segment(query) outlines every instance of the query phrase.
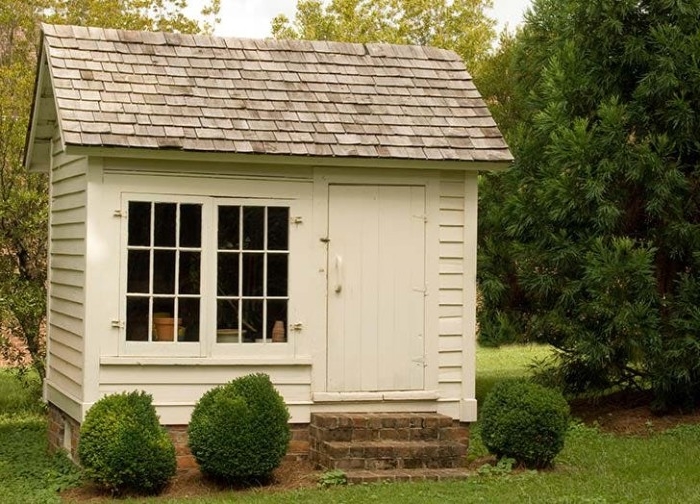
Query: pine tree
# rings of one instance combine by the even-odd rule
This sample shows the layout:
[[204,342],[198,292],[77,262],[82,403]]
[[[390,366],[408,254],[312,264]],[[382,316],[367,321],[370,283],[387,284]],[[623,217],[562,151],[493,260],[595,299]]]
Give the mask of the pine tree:
[[519,106],[510,108],[517,116],[507,134],[517,160],[512,170],[483,181],[480,285],[484,301],[479,323],[485,340],[519,337],[549,342],[560,350],[560,372],[571,391],[603,389],[616,385],[653,387],[658,406],[692,402],[700,396],[700,26],[700,0],[536,0],[509,54],[509,68],[516,83],[511,97]]

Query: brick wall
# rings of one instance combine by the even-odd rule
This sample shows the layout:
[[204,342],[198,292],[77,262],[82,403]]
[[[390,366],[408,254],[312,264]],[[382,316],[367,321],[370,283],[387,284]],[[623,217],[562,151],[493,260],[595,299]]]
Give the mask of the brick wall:
[[[175,446],[176,450],[177,464],[179,469],[192,469],[197,468],[197,464],[188,447],[187,425],[171,425],[165,426]],[[308,424],[292,424],[290,426],[292,435],[287,453],[284,459],[293,460],[304,460],[308,459],[309,453],[309,428]]]
[[[51,452],[58,450],[65,450],[74,462],[78,462],[77,450],[79,435],[80,424],[53,404],[48,403],[48,441]],[[165,426],[175,446],[178,469],[197,469],[197,464],[187,445],[188,440],[186,424]],[[308,424],[291,424],[291,430],[292,438],[285,458],[292,460],[304,460],[308,458],[309,452],[309,431]]]
[[58,450],[65,450],[73,461],[77,463],[78,459],[77,450],[79,439],[79,434],[80,424],[74,419],[68,415],[51,403],[48,403],[48,437],[49,449],[52,453]]

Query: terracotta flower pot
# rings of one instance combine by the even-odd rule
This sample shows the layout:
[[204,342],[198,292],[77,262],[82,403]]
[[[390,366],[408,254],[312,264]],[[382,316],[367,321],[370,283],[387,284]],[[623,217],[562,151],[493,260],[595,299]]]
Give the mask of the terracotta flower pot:
[[[155,332],[154,333],[154,337],[155,341],[173,341],[175,332],[175,319],[171,317],[158,317],[153,319]],[[178,319],[178,325],[182,324],[182,319]]]

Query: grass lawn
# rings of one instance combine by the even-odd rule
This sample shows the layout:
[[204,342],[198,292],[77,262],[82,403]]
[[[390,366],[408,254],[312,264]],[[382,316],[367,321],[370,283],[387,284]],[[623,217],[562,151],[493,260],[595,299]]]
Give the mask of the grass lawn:
[[477,363],[476,397],[480,404],[487,394],[496,383],[500,381],[518,379],[528,375],[530,365],[535,361],[544,359],[551,354],[551,347],[544,345],[511,345],[494,348],[478,347],[476,357]]
[[38,379],[30,377],[24,387],[10,370],[0,370],[0,504],[20,504],[60,502],[58,490],[77,484],[80,475],[71,462],[61,454],[52,457],[47,454],[47,423],[40,397],[40,390]]
[[[647,437],[618,437],[575,423],[553,470],[537,472],[517,471],[476,475],[467,481],[368,485],[281,492],[266,490],[255,490],[187,499],[154,498],[124,500],[120,502],[179,503],[215,503],[232,501],[244,503],[293,503],[297,502],[336,503],[394,502],[403,504],[433,502],[440,503],[641,503],[700,502],[700,425],[683,426]],[[35,404],[5,372],[0,372],[0,497],[2,503],[59,502],[56,489],[76,482],[76,474],[62,457],[50,458],[45,455],[45,420]],[[543,347],[529,346],[479,350],[477,395],[481,398],[497,380],[523,377],[531,359],[544,357],[549,350]],[[476,436],[472,436],[471,457],[485,454]]]

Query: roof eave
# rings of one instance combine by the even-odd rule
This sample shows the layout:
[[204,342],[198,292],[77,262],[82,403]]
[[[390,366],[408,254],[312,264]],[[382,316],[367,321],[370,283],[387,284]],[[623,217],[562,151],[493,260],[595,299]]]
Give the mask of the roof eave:
[[219,152],[203,151],[189,151],[174,149],[106,147],[66,144],[66,154],[82,156],[159,160],[206,161],[210,162],[267,165],[275,164],[289,166],[337,167],[357,168],[371,165],[378,168],[395,169],[417,169],[471,171],[502,171],[511,166],[513,160],[509,152],[506,152],[502,159],[486,160],[453,160],[449,159],[437,160],[404,159],[396,158],[346,157],[299,155]]
[[28,128],[25,137],[25,144],[23,156],[23,166],[30,171],[42,171],[41,169],[33,168],[32,163],[34,150],[35,134],[35,127],[39,112],[40,100],[38,96],[40,94],[47,67],[47,59],[44,47],[43,28],[40,35],[40,42],[37,54],[38,54],[32,98]]

